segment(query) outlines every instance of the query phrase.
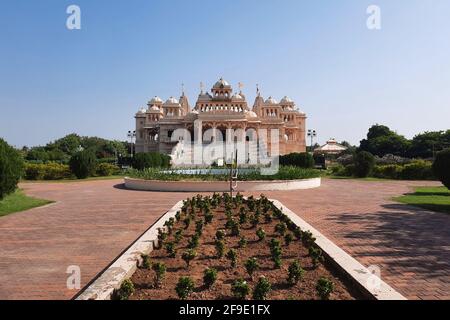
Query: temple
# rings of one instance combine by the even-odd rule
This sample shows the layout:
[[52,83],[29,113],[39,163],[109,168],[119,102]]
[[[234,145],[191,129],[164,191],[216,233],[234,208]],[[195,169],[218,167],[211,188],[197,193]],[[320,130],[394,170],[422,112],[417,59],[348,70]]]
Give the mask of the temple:
[[[190,138],[193,143],[195,137],[201,137],[202,143],[207,144],[216,139],[216,133],[220,133],[223,140],[227,141],[234,138],[227,134],[228,129],[238,130],[242,129],[245,133],[247,141],[253,131],[259,136],[263,131],[265,135],[273,129],[278,129],[279,152],[281,155],[296,152],[306,152],[305,130],[306,114],[300,111],[293,100],[286,96],[279,101],[271,97],[264,99],[261,94],[259,88],[252,108],[248,106],[246,97],[242,91],[242,85],[239,83],[239,92],[233,93],[233,88],[229,83],[221,78],[212,88],[210,93],[204,92],[202,83],[200,93],[194,107],[192,110],[188,99],[183,90],[180,99],[171,97],[165,101],[156,96],[147,103],[147,107],[142,108],[135,116],[136,122],[136,152],[160,152],[174,156],[177,151],[177,146],[183,138],[173,136],[175,131],[182,128],[191,133]],[[205,137],[203,133],[209,129],[213,129],[214,135]],[[196,128],[194,123],[201,123],[201,128]]]

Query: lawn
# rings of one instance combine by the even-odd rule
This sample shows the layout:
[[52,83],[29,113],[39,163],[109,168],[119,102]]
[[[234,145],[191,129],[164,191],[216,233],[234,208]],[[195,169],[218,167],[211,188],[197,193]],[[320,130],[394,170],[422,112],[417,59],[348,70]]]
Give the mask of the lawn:
[[445,187],[416,187],[414,193],[404,195],[400,197],[394,198],[395,201],[406,204],[412,205],[426,209],[434,211],[446,213],[450,213],[450,191]]
[[0,217],[5,216],[12,213],[23,211],[33,208],[42,206],[53,202],[51,201],[45,200],[29,197],[24,194],[22,190],[17,190],[17,191],[7,196],[2,200],[0,200]]

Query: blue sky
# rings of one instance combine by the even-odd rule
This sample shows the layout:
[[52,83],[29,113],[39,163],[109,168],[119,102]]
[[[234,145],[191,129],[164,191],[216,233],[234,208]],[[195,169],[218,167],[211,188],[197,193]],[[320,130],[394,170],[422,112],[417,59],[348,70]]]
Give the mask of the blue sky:
[[[235,86],[239,81],[245,84],[244,92],[252,105],[255,95],[255,84],[259,83],[263,95],[278,98],[289,94],[309,117],[307,125],[319,131],[319,143],[331,137],[356,143],[364,137],[369,126],[376,123],[386,124],[409,138],[421,131],[450,129],[450,0],[401,0],[281,1],[232,0],[228,1],[182,0],[147,1],[66,0],[0,0],[0,136],[15,146],[44,144],[71,132],[114,139],[125,139],[127,130],[133,129],[135,112],[153,96],[179,96],[183,81],[192,105],[198,95],[200,80],[209,88],[221,75]],[[66,7],[71,4],[80,5],[82,13],[82,30],[70,31],[66,28]],[[366,26],[366,9],[371,4],[379,5],[382,11],[382,30],[369,31]]]

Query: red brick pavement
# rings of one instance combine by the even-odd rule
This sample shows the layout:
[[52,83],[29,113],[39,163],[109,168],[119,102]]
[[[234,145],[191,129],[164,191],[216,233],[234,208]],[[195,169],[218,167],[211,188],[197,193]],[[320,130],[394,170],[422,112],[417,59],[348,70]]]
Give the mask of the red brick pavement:
[[[69,299],[78,292],[66,289],[66,268],[71,265],[81,266],[83,287],[102,270],[159,217],[179,200],[191,195],[186,193],[159,193],[132,191],[120,189],[121,180],[64,183],[35,183],[22,185],[28,194],[58,202],[53,205],[7,216],[0,219],[0,299]],[[279,200],[365,265],[378,264],[381,268],[382,278],[407,297],[413,299],[450,299],[450,215],[422,210],[392,202],[389,198],[409,191],[411,186],[437,184],[428,182],[368,182],[352,180],[324,180],[323,185],[320,189],[288,192],[269,192],[268,196]]]

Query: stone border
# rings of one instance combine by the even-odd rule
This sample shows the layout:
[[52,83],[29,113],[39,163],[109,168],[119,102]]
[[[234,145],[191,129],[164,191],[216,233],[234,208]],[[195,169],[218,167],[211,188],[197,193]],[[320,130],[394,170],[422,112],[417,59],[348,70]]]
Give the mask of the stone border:
[[[230,188],[229,182],[219,181],[164,181],[137,179],[125,177],[124,182],[127,189],[146,191],[175,192],[228,192]],[[243,192],[276,191],[299,190],[317,188],[321,186],[321,178],[311,178],[313,179],[292,180],[280,181],[282,180],[266,181],[238,181],[236,192]]]
[[[407,299],[379,278],[373,274],[356,260],[289,209],[277,200],[271,200],[276,207],[283,211],[295,224],[305,231],[310,231],[316,239],[317,246],[321,248],[328,261],[334,265],[348,280],[356,289],[365,295],[367,299],[382,300],[405,300]],[[158,228],[164,228],[164,223],[171,218],[175,216],[176,212],[181,210],[184,201],[180,201],[156,222],[102,273],[80,292],[75,300],[107,300],[111,299],[114,290],[120,288],[121,283],[132,276],[141,262],[141,255],[150,253],[157,244]],[[369,279],[371,283],[379,283],[378,289],[369,287]]]
[[[316,245],[321,249],[328,259],[328,262],[332,263],[342,274],[346,276],[350,283],[354,285],[356,289],[366,295],[368,299],[383,300],[407,300],[407,299],[377,276],[371,273],[368,269],[322,234],[277,200],[271,199],[276,207],[283,211],[292,221],[304,231],[310,231],[316,239]],[[371,286],[370,283],[376,283],[378,286]]]

